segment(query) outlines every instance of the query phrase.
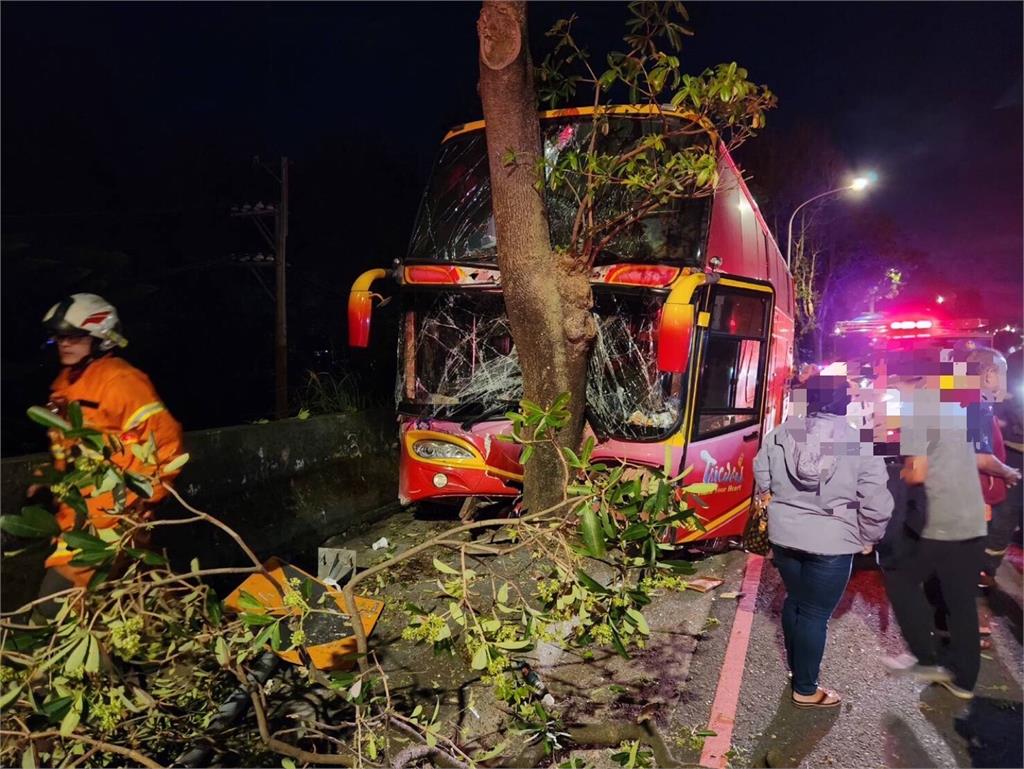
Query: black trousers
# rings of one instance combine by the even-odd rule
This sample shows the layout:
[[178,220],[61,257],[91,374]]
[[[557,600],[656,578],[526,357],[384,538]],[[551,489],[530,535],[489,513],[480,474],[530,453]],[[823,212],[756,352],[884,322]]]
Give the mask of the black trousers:
[[947,613],[947,623],[950,636],[950,664],[956,685],[972,691],[977,681],[980,664],[980,641],[976,600],[978,575],[981,568],[985,537],[961,541],[945,541],[924,539],[907,532],[901,540],[901,556],[882,565],[887,592],[903,636],[912,654],[924,665],[939,664],[934,618],[934,607],[925,596],[924,583],[931,577],[937,578]]

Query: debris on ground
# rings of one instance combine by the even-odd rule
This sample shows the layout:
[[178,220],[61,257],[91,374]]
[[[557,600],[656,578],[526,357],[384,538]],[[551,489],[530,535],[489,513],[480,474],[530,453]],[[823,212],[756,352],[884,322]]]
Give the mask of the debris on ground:
[[723,579],[707,578],[695,578],[687,581],[687,589],[694,590],[698,592],[705,593],[718,587],[723,583]]

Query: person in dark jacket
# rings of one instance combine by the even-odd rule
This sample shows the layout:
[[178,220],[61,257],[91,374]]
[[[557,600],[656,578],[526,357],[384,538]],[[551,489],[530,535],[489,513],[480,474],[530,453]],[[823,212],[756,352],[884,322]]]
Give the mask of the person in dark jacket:
[[855,553],[868,553],[883,536],[894,507],[883,458],[874,456],[872,443],[862,444],[860,431],[848,422],[846,411],[849,401],[846,377],[817,375],[793,391],[794,415],[767,435],[754,463],[755,490],[768,504],[768,535],[773,547],[773,560],[788,591],[783,608],[782,623],[788,661],[792,675],[792,703],[801,708],[827,708],[839,706],[841,699],[837,693],[819,686],[818,677],[826,641],[828,622],[848,583]]

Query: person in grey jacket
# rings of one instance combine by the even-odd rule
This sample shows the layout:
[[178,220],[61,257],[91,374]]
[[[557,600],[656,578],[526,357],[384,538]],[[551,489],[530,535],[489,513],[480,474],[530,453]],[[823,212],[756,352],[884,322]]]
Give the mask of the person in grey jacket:
[[793,415],[767,435],[754,461],[755,491],[767,505],[769,538],[774,562],[787,589],[782,621],[787,657],[792,676],[792,701],[800,708],[830,708],[842,703],[838,693],[818,686],[819,669],[825,646],[828,622],[848,583],[855,553],[869,553],[882,538],[893,509],[893,499],[887,488],[888,478],[883,458],[872,455],[872,444],[862,445],[859,431],[846,420],[846,408],[849,401],[846,377],[816,375],[793,392]]

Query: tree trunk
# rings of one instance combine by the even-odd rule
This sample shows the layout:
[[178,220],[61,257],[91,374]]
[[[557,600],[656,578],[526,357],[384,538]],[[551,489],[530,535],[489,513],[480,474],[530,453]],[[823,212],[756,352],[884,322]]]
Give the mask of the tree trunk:
[[[547,408],[561,392],[570,392],[571,421],[558,437],[560,444],[577,448],[582,432],[587,354],[594,334],[589,277],[571,258],[559,256],[552,251],[543,196],[535,188],[541,139],[526,25],[526,2],[484,1],[477,27],[480,47],[480,74],[479,89],[485,122],[497,243],[497,259],[502,278],[504,300],[523,375],[524,397]],[[564,499],[564,479],[561,461],[554,450],[539,446],[525,468],[524,508],[539,511]],[[516,161],[507,165],[503,159],[511,149]]]

